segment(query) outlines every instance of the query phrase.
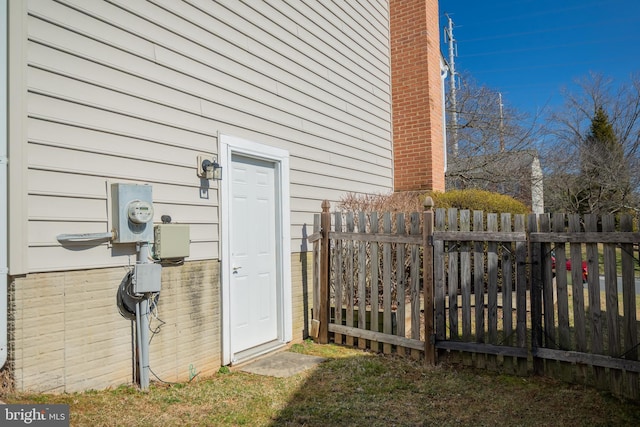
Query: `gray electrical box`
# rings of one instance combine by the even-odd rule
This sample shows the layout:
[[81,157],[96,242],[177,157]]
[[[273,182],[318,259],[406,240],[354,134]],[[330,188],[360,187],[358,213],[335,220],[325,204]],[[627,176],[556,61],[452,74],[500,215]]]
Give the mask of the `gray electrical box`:
[[155,226],[155,257],[161,259],[172,259],[189,257],[190,252],[190,229],[188,224],[159,224]]
[[161,292],[161,265],[152,263],[147,263],[145,264],[135,264],[134,269],[134,273],[132,278],[133,292],[139,294],[154,292]]
[[114,243],[151,242],[153,239],[153,216],[152,187],[149,185],[114,183],[111,187],[112,211],[112,228],[115,233]]

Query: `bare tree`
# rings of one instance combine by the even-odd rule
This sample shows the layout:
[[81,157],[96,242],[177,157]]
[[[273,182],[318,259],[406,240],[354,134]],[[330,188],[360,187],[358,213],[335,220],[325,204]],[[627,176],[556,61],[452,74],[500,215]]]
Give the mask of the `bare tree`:
[[[510,151],[526,149],[530,149],[532,144],[532,137],[536,127],[529,124],[532,120],[525,114],[512,107],[505,101],[501,107],[500,93],[493,89],[483,85],[478,85],[474,79],[469,76],[463,76],[460,87],[457,91],[457,100],[456,104],[458,121],[457,125],[449,122],[447,127],[449,144],[451,143],[452,127],[456,125],[459,152],[460,157],[472,157],[497,153],[501,151]],[[447,93],[447,106],[451,107],[450,93]],[[450,154],[454,154],[450,148]]]
[[565,104],[562,108],[552,113],[545,129],[547,149],[544,156],[545,172],[545,206],[555,211],[604,214],[638,209],[638,193],[640,188],[640,80],[637,75],[631,77],[630,82],[614,87],[613,81],[599,74],[592,74],[577,82],[578,90],[574,92],[564,91]]
[[[457,92],[456,102],[458,123],[448,123],[447,130],[449,149],[446,183],[448,189],[478,188],[510,195],[532,207],[532,192],[541,193],[541,190],[531,190],[542,185],[542,174],[531,171],[539,169],[539,160],[533,144],[537,128],[535,120],[511,107],[506,101],[503,105],[500,93],[486,86],[480,86],[471,78],[466,76]],[[451,108],[452,102],[448,93],[447,105]],[[457,153],[451,146],[455,143],[458,149]],[[457,141],[451,140],[455,133]]]

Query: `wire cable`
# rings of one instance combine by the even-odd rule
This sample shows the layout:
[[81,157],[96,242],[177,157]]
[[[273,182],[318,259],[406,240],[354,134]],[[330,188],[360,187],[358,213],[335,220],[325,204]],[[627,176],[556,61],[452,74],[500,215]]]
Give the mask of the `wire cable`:
[[160,382],[164,384],[171,385],[180,385],[183,383],[175,382],[171,382],[163,380],[152,370],[150,366],[148,366],[148,368],[152,375]]
[[[150,308],[148,314],[147,312],[148,320],[148,328],[151,334],[149,341],[149,345],[155,336],[161,332],[161,328],[167,323],[158,317],[158,299],[159,293],[156,293],[155,296],[151,296],[149,299],[149,306]],[[159,325],[152,329],[151,324],[151,319],[152,317],[160,323]],[[151,308],[152,306],[155,308]]]

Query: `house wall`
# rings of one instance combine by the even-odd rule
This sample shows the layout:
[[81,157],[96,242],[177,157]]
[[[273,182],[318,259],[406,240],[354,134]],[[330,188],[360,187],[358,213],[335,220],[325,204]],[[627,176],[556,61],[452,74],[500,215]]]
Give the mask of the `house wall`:
[[178,222],[191,224],[191,260],[218,258],[219,229],[218,212],[219,196],[215,185],[202,197],[200,180],[196,175],[196,154],[217,152],[217,133],[222,132],[289,150],[291,157],[292,246],[298,248],[302,225],[308,223],[323,199],[337,200],[345,191],[374,192],[392,189],[388,19],[384,1],[336,3],[297,2],[291,7],[286,2],[188,1],[139,2],[86,0],[36,1],[21,9],[21,2],[12,2],[15,36],[10,79],[19,87],[10,102],[24,103],[24,111],[17,110],[11,115],[25,126],[15,126],[11,142],[15,155],[26,147],[22,168],[12,169],[12,203],[24,205],[24,211],[12,216],[12,245],[19,249],[10,259],[13,274],[113,266],[128,263],[129,253],[102,244],[80,252],[67,250],[56,241],[57,234],[109,231],[106,180],[152,183],[157,217],[166,213]]
[[[172,221],[191,225],[191,254],[183,267],[164,268],[159,317],[167,323],[151,345],[151,362],[166,379],[183,378],[189,365],[208,373],[219,366],[219,318],[220,196],[216,182],[203,182],[196,175],[196,155],[218,153],[218,134],[233,135],[283,149],[290,153],[292,251],[303,251],[303,236],[324,198],[336,202],[346,192],[386,192],[392,188],[391,110],[388,5],[386,1],[342,2],[252,2],[195,0],[146,2],[85,0],[29,1],[9,0],[9,26],[10,274],[15,310],[11,347],[17,387],[23,389],[66,391],[102,387],[131,380],[131,332],[129,322],[118,316],[114,294],[127,266],[135,261],[134,245],[95,244],[63,247],[55,237],[63,233],[103,233],[110,230],[108,188],[111,181],[152,184],[156,224],[162,215],[171,215]],[[294,339],[302,338],[303,301],[301,254],[292,254],[294,298]],[[174,354],[182,338],[190,342],[187,355]],[[195,320],[195,311],[182,311],[194,303],[204,315]],[[196,336],[207,337],[196,347]]]
[[[15,279],[12,284],[12,319],[9,337],[14,346],[10,355],[16,389],[39,392],[70,392],[111,387],[132,382],[134,374],[132,352],[134,335],[132,322],[121,316],[115,303],[117,285],[125,275],[122,267],[68,272],[31,274],[26,277]],[[163,268],[161,294],[156,315],[150,322],[150,327],[158,332],[152,339],[150,346],[150,367],[164,381],[188,380],[190,372],[199,372],[204,376],[216,372],[220,365],[220,335],[218,318],[220,313],[218,275],[218,261],[200,261],[181,266]]]
[[[120,267],[67,272],[37,273],[14,279],[10,287],[10,307],[9,339],[12,344],[9,356],[9,367],[12,371],[15,388],[24,391],[59,393],[113,387],[134,382],[135,371],[132,349],[135,345],[132,321],[121,316],[115,303],[117,284],[124,278],[125,270]],[[194,375],[205,377],[216,372],[222,363],[221,351],[219,263],[215,261],[199,261],[162,269],[162,289],[156,310],[150,321],[150,328],[157,332],[151,337],[149,363],[155,375],[150,379],[173,382],[190,380]],[[300,342],[308,336],[312,295],[312,252],[292,254],[293,342]]]
[[445,151],[444,147],[443,110],[439,35],[438,4],[437,0],[390,0],[390,19],[393,102],[394,162],[395,177],[394,186],[396,191],[432,190],[444,191]]
[[293,342],[299,342],[306,338],[308,338],[311,324],[311,310],[313,306],[313,252],[301,252],[292,255],[291,263],[292,267],[292,307],[293,318],[292,320]]

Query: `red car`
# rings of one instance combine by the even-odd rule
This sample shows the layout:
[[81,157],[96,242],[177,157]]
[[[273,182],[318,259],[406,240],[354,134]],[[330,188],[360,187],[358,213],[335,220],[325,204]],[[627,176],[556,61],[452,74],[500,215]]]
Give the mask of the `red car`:
[[[582,262],[582,279],[583,283],[587,283],[588,273],[587,263],[584,259]],[[555,275],[556,263],[556,258],[554,253],[552,252],[551,256],[552,264],[552,269],[554,273],[554,277]],[[565,266],[567,271],[571,271],[572,267],[571,260],[567,258],[566,262],[566,266]]]

